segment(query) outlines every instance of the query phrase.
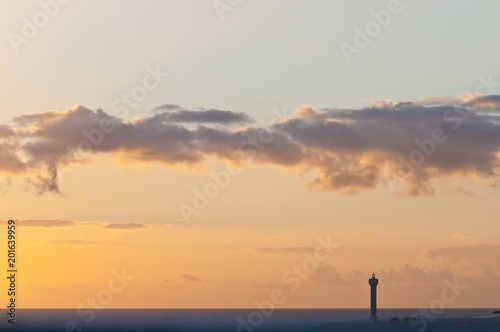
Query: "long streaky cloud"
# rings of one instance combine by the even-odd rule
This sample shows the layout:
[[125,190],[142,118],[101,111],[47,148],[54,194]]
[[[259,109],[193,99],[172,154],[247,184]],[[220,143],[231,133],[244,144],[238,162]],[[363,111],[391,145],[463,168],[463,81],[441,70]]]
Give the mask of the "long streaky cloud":
[[314,253],[316,249],[313,247],[304,246],[300,247],[258,247],[254,248],[254,251],[258,253],[267,254],[310,254]]
[[27,219],[23,220],[18,220],[19,223],[24,227],[39,227],[43,228],[72,227],[73,227],[79,224],[78,223],[72,220],[56,219],[48,219],[42,220],[30,219]]
[[404,194],[416,196],[434,193],[433,180],[453,178],[475,178],[497,182],[499,175],[500,124],[500,96],[470,94],[460,98],[429,97],[420,100],[395,103],[389,100],[363,109],[343,109],[333,108],[317,110],[307,105],[301,106],[290,116],[268,127],[249,125],[254,121],[242,112],[212,110],[190,111],[176,105],[161,105],[152,116],[123,120],[102,110],[93,111],[82,105],[65,110],[22,115],[14,119],[15,126],[0,125],[0,172],[9,176],[22,175],[40,193],[59,193],[58,169],[82,163],[90,163],[94,154],[119,155],[132,162],[194,165],[214,157],[243,167],[247,163],[271,164],[295,169],[310,180],[309,184],[327,190],[338,190],[351,193],[388,184]]
[[[146,229],[170,227],[168,224],[157,224],[135,223],[103,222],[105,221],[78,221],[62,219],[17,219],[16,223],[22,227],[49,228],[58,228],[81,227],[89,227],[98,228],[106,230],[125,231],[129,231]],[[7,220],[2,220],[0,224],[7,224]]]
[[254,122],[253,119],[244,113],[240,112],[236,113],[231,111],[218,110],[214,109],[197,111],[192,111],[186,110],[177,105],[168,104],[157,107],[153,110],[157,112],[165,111],[153,117],[158,120],[163,121],[167,121],[173,123],[179,122],[180,123],[206,123],[229,124],[234,124],[238,123],[242,124]]
[[46,240],[41,242],[41,244],[50,245],[91,245],[104,244],[101,242],[97,241],[77,240]]

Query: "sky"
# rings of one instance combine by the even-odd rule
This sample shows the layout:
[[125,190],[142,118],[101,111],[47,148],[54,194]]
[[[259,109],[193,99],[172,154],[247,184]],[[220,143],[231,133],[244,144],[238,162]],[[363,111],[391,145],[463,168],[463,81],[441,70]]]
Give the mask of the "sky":
[[[368,280],[374,272],[379,278],[379,307],[396,308],[427,307],[454,284],[453,300],[445,302],[446,307],[497,307],[492,291],[500,291],[500,247],[497,217],[500,135],[500,72],[498,65],[498,1],[279,1],[172,0],[168,1],[0,1],[0,194],[1,225],[12,219],[18,223],[19,305],[25,308],[90,308],[89,297],[105,308],[254,308],[278,288],[286,295],[280,308],[366,308],[369,304]],[[117,277],[124,285],[108,300],[101,297]],[[0,240],[6,241],[7,230],[3,225]]]

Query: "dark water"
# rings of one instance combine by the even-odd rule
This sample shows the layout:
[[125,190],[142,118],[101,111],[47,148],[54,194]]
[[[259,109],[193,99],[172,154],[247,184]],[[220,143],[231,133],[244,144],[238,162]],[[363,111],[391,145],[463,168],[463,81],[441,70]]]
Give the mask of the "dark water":
[[[253,309],[107,309],[100,311],[87,311],[78,313],[75,309],[18,309],[15,325],[7,323],[8,316],[3,309],[0,331],[144,331],[238,331],[242,332],[261,331],[399,331],[449,331],[444,327],[449,327],[451,331],[500,331],[500,315],[492,315],[493,309],[445,309],[441,313],[418,309],[378,309],[379,324],[374,324],[368,319],[369,311],[365,309],[279,309],[272,312]],[[403,324],[403,317],[415,315],[422,317],[420,321],[415,321],[409,325]],[[400,323],[388,324],[389,318],[400,317]]]

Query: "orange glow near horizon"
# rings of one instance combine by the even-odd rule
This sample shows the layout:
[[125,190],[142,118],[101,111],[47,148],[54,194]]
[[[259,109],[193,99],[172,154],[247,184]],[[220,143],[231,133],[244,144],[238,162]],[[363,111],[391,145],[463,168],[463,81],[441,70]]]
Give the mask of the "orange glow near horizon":
[[[124,271],[135,277],[106,307],[122,308],[247,308],[268,297],[273,288],[282,290],[288,299],[280,306],[284,308],[362,308],[367,306],[368,287],[367,280],[375,270],[380,280],[379,307],[409,307],[426,306],[442,289],[445,281],[461,275],[466,280],[476,280],[450,307],[486,307],[494,305],[487,295],[493,287],[483,281],[485,276],[479,265],[471,270],[469,258],[455,259],[453,250],[479,243],[494,243],[497,228],[494,200],[487,198],[472,200],[465,196],[409,199],[393,197],[386,187],[348,197],[327,192],[307,191],[300,180],[293,175],[270,166],[248,168],[232,178],[230,184],[190,223],[185,223],[179,214],[178,204],[192,202],[194,188],[200,188],[211,179],[210,174],[197,174],[155,166],[145,169],[123,166],[116,171],[116,164],[110,160],[91,167],[81,167],[64,174],[62,184],[68,196],[44,196],[32,201],[28,215],[24,201],[25,193],[13,191],[1,204],[8,204],[12,212],[19,216],[19,306],[26,308],[74,308],[107,286],[115,271]],[[287,283],[282,276],[310,258],[319,238],[328,238],[339,245],[329,257],[305,277],[295,291],[289,274]],[[40,220],[55,219],[74,220],[76,225],[60,227],[23,227],[22,218]],[[489,223],[492,231],[485,234],[469,223],[476,209],[481,209],[484,223]],[[441,247],[451,248],[447,256],[428,256],[426,250]],[[77,192],[71,190],[76,187],[82,188]]]

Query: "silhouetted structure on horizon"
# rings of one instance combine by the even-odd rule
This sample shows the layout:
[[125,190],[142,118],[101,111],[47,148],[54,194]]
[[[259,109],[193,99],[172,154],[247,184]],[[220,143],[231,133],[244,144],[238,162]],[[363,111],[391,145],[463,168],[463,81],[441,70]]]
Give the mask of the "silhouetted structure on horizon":
[[378,320],[377,319],[377,295],[376,288],[378,284],[378,279],[375,278],[375,274],[373,272],[371,280],[370,278],[369,280],[369,284],[371,288],[371,296],[370,300],[371,306],[370,310],[371,314],[371,319],[374,321]]

